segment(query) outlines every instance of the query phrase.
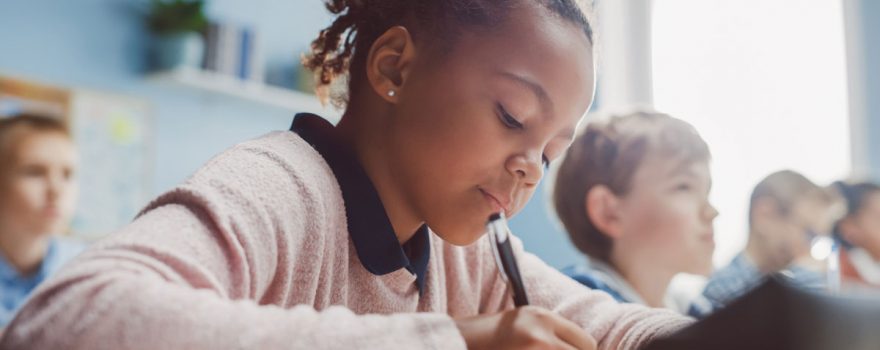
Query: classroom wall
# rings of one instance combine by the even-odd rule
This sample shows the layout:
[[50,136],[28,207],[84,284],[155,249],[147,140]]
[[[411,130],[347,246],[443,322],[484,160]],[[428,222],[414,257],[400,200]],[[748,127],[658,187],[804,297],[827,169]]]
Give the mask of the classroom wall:
[[[151,191],[158,194],[183,180],[211,156],[236,143],[272,130],[286,128],[292,116],[288,111],[176,87],[160,86],[145,80],[144,74],[147,68],[146,51],[149,37],[140,19],[138,9],[148,2],[140,0],[7,0],[0,3],[0,73],[64,86],[79,87],[108,91],[145,98],[154,110],[154,127],[156,144],[153,163],[155,169]],[[295,60],[294,48],[303,49],[329,18],[318,1],[255,0],[251,1],[214,0],[208,9],[210,16],[245,23],[259,22],[260,29],[266,29],[267,58]]]
[[[292,116],[285,110],[221,98],[181,88],[170,88],[145,81],[147,36],[134,7],[147,1],[122,0],[5,0],[0,3],[0,74],[12,75],[65,86],[78,86],[144,97],[154,108],[155,153],[152,192],[158,194],[183,180],[213,155],[238,142],[270,131],[287,127]],[[213,0],[208,11],[212,17],[247,23],[256,23],[266,39],[266,56],[268,60],[295,60],[296,50],[303,50],[320,28],[327,24],[330,19],[318,0]],[[523,212],[512,220],[512,230],[522,238],[528,250],[535,252],[553,266],[558,267],[577,262],[581,259],[555,221],[546,204],[545,181]],[[867,88],[870,169],[874,178],[880,180],[880,99],[869,96],[880,96],[880,41],[880,2],[862,0]]]

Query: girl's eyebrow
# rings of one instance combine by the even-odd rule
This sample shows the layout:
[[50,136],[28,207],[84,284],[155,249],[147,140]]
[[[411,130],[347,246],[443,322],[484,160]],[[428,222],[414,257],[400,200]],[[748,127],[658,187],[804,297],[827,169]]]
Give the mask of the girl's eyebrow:
[[497,74],[503,77],[513,81],[521,85],[526,87],[535,94],[544,110],[552,110],[553,105],[552,101],[544,88],[539,84],[523,76],[507,71],[498,71]]
[[[544,111],[552,111],[553,102],[543,87],[538,83],[523,76],[507,71],[498,71],[497,74],[531,90],[538,99]],[[575,138],[575,128],[566,128],[560,137],[570,141]]]

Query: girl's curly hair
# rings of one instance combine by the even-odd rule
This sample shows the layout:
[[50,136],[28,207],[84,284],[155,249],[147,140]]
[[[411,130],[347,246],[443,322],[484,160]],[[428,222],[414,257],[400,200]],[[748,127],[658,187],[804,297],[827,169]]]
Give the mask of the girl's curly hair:
[[[303,65],[314,72],[318,94],[323,100],[327,99],[329,86],[338,76],[349,76],[348,95],[352,94],[352,90],[361,81],[367,53],[374,41],[391,27],[399,25],[407,27],[415,39],[428,33],[439,36],[440,49],[446,49],[458,33],[457,29],[467,26],[491,26],[499,24],[507,11],[524,0],[327,0],[326,8],[337,17],[330,26],[322,30],[311,46],[311,53],[302,58]],[[589,42],[593,43],[593,29],[588,18],[591,13],[590,7],[579,0],[538,0],[542,5],[556,15],[582,28]],[[347,95],[333,96],[333,103],[341,107],[347,103]]]

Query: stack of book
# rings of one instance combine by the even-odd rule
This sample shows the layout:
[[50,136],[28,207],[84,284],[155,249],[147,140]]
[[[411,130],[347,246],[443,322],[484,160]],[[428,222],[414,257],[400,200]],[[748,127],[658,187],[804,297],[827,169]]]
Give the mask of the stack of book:
[[203,69],[239,78],[244,81],[262,82],[264,77],[264,61],[261,53],[259,35],[253,27],[228,23],[214,22],[209,25],[206,35],[205,55],[202,67]]

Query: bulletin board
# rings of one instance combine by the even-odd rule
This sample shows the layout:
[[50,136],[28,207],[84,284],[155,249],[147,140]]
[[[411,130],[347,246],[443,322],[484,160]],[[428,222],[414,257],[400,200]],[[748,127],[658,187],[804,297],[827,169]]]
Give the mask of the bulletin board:
[[74,90],[71,100],[71,126],[81,156],[80,177],[80,199],[77,214],[72,223],[72,231],[87,238],[97,238],[113,231],[130,222],[149,199],[153,156],[152,148],[150,108],[145,101],[131,97],[86,90]]

